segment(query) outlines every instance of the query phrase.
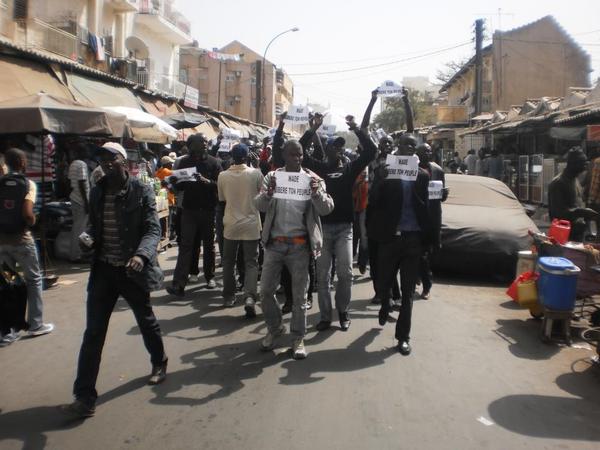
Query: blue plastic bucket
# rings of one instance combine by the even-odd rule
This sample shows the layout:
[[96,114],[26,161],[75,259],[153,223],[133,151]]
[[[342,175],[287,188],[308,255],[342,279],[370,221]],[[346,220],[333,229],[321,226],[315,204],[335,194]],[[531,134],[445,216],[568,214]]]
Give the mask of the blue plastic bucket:
[[557,257],[542,257],[538,259],[538,269],[540,276],[538,282],[538,293],[541,305],[552,310],[565,311],[573,310],[575,305],[577,280],[580,269],[569,260],[565,258]]

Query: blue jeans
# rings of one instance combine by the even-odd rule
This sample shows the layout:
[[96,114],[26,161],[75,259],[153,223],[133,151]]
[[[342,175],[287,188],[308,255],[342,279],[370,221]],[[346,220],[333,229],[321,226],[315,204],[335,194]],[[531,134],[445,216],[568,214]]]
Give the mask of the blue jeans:
[[42,281],[37,248],[34,241],[29,242],[17,245],[0,245],[0,265],[5,262],[12,268],[16,268],[17,263],[21,270],[22,270],[27,287],[27,320],[31,329],[36,329],[43,325]]
[[282,315],[280,306],[275,296],[276,290],[280,282],[282,268],[285,264],[292,276],[292,292],[293,300],[291,324],[290,331],[298,337],[303,337],[306,333],[306,294],[308,283],[308,270],[310,250],[307,244],[297,244],[277,242],[270,242],[265,246],[261,282],[261,290],[262,306],[267,326],[270,332],[278,330],[282,322]]
[[317,260],[318,298],[321,317],[321,320],[331,322],[332,318],[332,307],[331,294],[329,289],[332,258],[335,254],[336,270],[338,281],[335,297],[336,307],[339,313],[347,312],[351,297],[352,279],[352,261],[353,227],[353,223],[347,223],[329,224],[325,223],[323,226],[323,245],[321,255]]

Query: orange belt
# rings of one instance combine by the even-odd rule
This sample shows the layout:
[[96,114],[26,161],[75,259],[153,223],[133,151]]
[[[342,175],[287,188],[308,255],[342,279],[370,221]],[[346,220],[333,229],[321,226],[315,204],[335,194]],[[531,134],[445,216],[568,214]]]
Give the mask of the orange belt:
[[276,237],[272,237],[272,240],[275,242],[289,243],[297,245],[307,244],[307,240],[306,236],[296,236],[292,237],[282,236],[278,236]]

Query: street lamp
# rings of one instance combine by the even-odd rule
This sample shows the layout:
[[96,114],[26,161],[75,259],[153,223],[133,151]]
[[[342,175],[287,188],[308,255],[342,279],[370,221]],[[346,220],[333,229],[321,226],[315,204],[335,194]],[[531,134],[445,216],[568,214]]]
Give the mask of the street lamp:
[[299,27],[294,27],[280,33],[273,37],[266,47],[263,56],[262,60],[261,77],[261,84],[260,82],[261,90],[261,97],[258,102],[257,106],[259,110],[257,117],[260,118],[259,122],[264,122],[263,114],[264,112],[262,106],[264,102],[265,98],[264,90],[265,82],[265,69],[266,55],[269,48],[274,41],[281,36],[287,33],[291,32],[295,32],[299,31]]

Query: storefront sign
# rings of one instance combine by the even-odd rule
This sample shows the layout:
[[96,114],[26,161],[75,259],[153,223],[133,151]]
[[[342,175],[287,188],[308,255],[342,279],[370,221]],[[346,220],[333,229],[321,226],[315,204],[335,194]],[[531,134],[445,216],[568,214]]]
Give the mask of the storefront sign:
[[436,181],[431,181],[430,180],[428,189],[429,193],[429,200],[440,200],[442,199],[443,191],[443,183],[442,181],[434,180]]
[[186,84],[184,100],[184,106],[191,108],[197,109],[199,101],[199,90]]
[[276,185],[273,198],[305,201],[310,200],[311,194],[311,190],[310,185],[311,177],[307,174],[303,172],[295,172],[275,171]]
[[378,95],[381,97],[397,97],[402,95],[402,87],[393,81],[389,80],[385,80],[378,89]]
[[399,179],[407,181],[413,181],[417,179],[419,159],[416,155],[408,156],[387,155],[386,161],[388,174],[387,179]]
[[238,54],[229,54],[210,51],[207,53],[210,58],[215,59],[221,61],[240,61],[240,55]]
[[587,128],[587,140],[590,141],[600,141],[600,125],[588,125]]
[[309,117],[308,118],[309,112],[307,106],[299,105],[290,105],[288,110],[287,115],[284,121],[287,124],[307,124]]

